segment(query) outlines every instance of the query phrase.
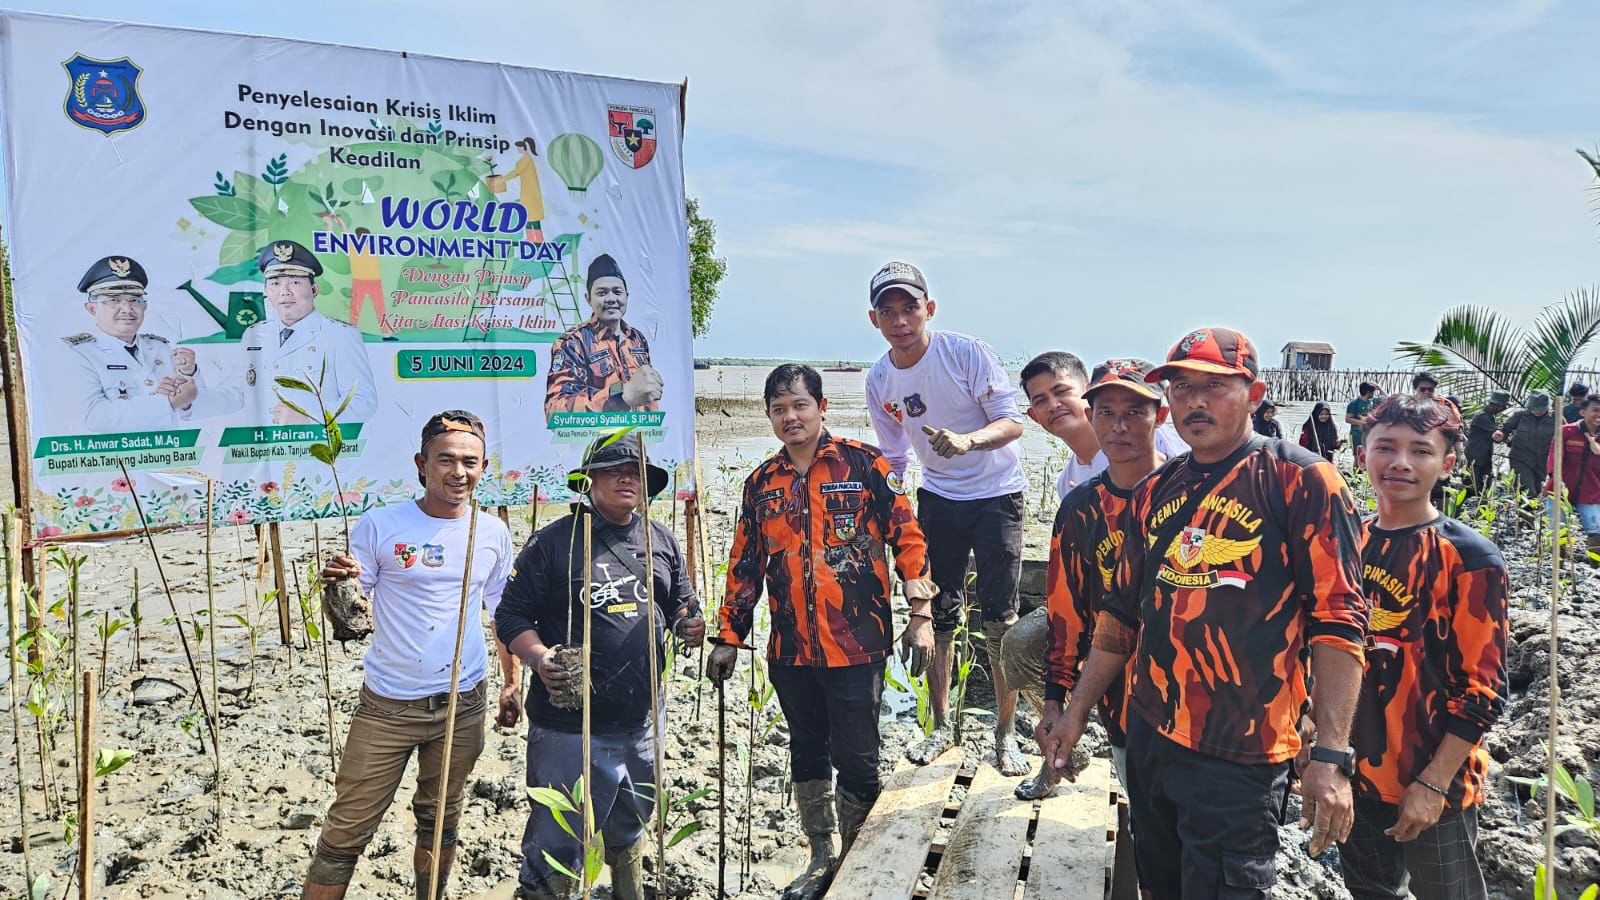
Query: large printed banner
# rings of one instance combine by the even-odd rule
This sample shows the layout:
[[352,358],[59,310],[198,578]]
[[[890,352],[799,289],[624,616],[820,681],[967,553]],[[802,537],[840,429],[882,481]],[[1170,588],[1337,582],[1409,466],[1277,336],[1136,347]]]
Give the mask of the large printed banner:
[[[467,408],[488,423],[490,466],[479,493],[483,503],[513,505],[565,494],[564,475],[598,429],[635,425],[667,464],[688,459],[693,447],[692,371],[679,86],[266,38],[0,13],[0,110],[4,126],[6,221],[27,399],[36,532],[47,536],[138,527],[130,492],[137,492],[152,525],[203,518],[204,478],[216,480],[218,520],[238,524],[316,518],[414,496],[419,489],[412,457],[423,421],[444,408]],[[321,410],[340,410],[339,486],[309,448],[326,439]]]

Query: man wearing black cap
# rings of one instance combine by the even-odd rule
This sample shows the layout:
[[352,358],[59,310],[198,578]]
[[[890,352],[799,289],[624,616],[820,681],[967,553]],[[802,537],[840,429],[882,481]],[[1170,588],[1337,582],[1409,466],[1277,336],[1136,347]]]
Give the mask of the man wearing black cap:
[[1291,443],[1252,436],[1251,412],[1266,393],[1252,343],[1231,328],[1201,328],[1182,338],[1146,380],[1168,379],[1167,399],[1190,453],[1177,456],[1134,488],[1122,521],[1124,536],[1108,595],[1097,617],[1091,650],[1066,709],[1041,742],[1053,765],[1071,777],[1070,754],[1096,705],[1132,659],[1127,724],[1128,789],[1140,888],[1154,898],[1264,898],[1271,892],[1291,765],[1305,745],[1299,727],[1308,699],[1308,674],[1314,672],[1315,741],[1302,773],[1303,818],[1312,826],[1311,855],[1346,837],[1353,821],[1351,726],[1361,679],[1369,601],[1363,596],[1359,523],[1349,491],[1331,462]]
[[628,308],[628,288],[621,269],[609,254],[601,254],[592,261],[588,270],[586,296],[592,312],[589,319],[564,333],[552,344],[545,400],[546,417],[559,412],[594,411],[658,410],[663,390],[661,375],[651,364],[649,345],[643,333],[623,321]]
[[78,282],[78,290],[85,294],[84,308],[94,320],[94,330],[62,338],[70,349],[76,388],[70,394],[82,408],[84,427],[94,434],[169,428],[238,408],[225,392],[206,389],[192,349],[172,346],[166,337],[140,331],[146,315],[148,278],[143,267],[129,256],[109,256],[96,261]]
[[[495,516],[478,515],[474,538],[469,527],[472,495],[486,464],[484,424],[469,411],[449,410],[431,417],[422,429],[421,449],[413,458],[424,493],[420,499],[372,509],[363,514],[350,535],[350,556],[335,555],[322,571],[324,584],[355,577],[374,605],[372,645],[363,658],[363,685],[339,766],[335,800],[329,809],[303,889],[302,900],[338,900],[346,894],[356,863],[373,837],[399,786],[414,752],[418,757],[417,786],[412,804],[417,838],[413,856],[417,898],[428,897],[431,845],[436,819],[444,815],[444,838],[439,880],[441,895],[453,860],[465,782],[483,748],[489,665],[483,639],[469,636],[461,644],[458,711],[453,735],[444,733],[467,548],[472,547],[470,602],[493,616],[511,570],[512,555],[508,529]],[[499,723],[513,727],[520,716],[518,663],[496,642],[504,684],[499,696]],[[450,772],[441,772],[446,739],[452,743]],[[476,618],[469,620],[469,635],[479,634]]]
[[1484,408],[1471,419],[1467,434],[1465,455],[1469,466],[1473,494],[1481,494],[1493,478],[1493,464],[1495,433],[1499,428],[1498,416],[1510,405],[1510,394],[1503,391],[1494,391],[1490,395]]
[[[621,900],[643,900],[643,837],[654,816],[656,783],[651,697],[660,695],[662,671],[649,672],[649,642],[655,642],[657,663],[664,666],[667,628],[693,647],[702,643],[705,628],[698,600],[688,582],[686,564],[670,528],[649,520],[652,535],[647,546],[641,510],[646,499],[667,487],[667,471],[644,460],[639,439],[604,435],[590,445],[583,464],[569,474],[569,483],[586,501],[577,511],[542,528],[522,549],[495,618],[497,636],[536,673],[528,691],[527,786],[568,790],[581,778],[612,875],[613,894]],[[543,900],[569,897],[577,882],[549,863],[553,859],[572,873],[580,870],[582,846],[544,806],[534,805],[523,834],[518,897]],[[583,604],[586,585],[589,591],[591,682],[586,702],[557,650],[585,643]],[[590,703],[592,770],[583,772],[582,702]],[[584,516],[592,528],[590,568],[585,572]],[[657,609],[651,622],[649,578]]]
[[[908,749],[907,757],[922,764],[933,760],[954,742],[947,720],[954,637],[964,618],[968,557],[976,559],[976,588],[987,647],[998,648],[1007,630],[1018,620],[1025,479],[1014,442],[1022,435],[1023,421],[1014,386],[994,350],[974,337],[928,327],[937,306],[918,267],[896,260],[881,268],[869,282],[870,318],[890,347],[868,372],[866,380],[867,405],[879,446],[897,479],[903,476],[913,452],[922,464],[923,482],[917,492],[918,520],[927,542],[932,578],[940,590],[934,603],[935,652],[928,690],[936,729],[929,738]],[[1017,692],[1009,687],[996,653],[990,663],[996,701],[995,766],[1004,775],[1022,775],[1029,769],[1013,731]]]
[[235,388],[248,411],[264,423],[291,424],[312,421],[289,407],[290,403],[314,417],[320,415],[314,396],[303,391],[279,387],[275,378],[290,377],[320,387],[324,404],[332,411],[351,396],[340,422],[365,422],[376,412],[378,396],[362,333],[347,323],[324,316],[316,307],[322,264],[307,248],[291,240],[270,242],[258,253],[257,266],[263,277],[266,297],[274,315],[246,329],[241,339],[247,362],[241,385]]

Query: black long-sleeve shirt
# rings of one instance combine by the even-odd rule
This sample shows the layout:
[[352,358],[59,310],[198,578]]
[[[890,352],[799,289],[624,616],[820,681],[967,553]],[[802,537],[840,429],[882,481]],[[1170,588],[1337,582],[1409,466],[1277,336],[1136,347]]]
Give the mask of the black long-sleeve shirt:
[[[637,515],[627,526],[618,526],[597,515],[593,516],[591,613],[594,641],[591,650],[591,722],[595,733],[619,733],[643,726],[650,716],[648,592],[620,554],[630,554],[638,571],[644,572],[645,534]],[[533,535],[519,554],[495,616],[496,633],[507,646],[524,631],[536,630],[543,644],[581,646],[584,638],[583,526],[580,517],[568,514]],[[654,635],[658,665],[664,665],[666,630],[686,607],[692,616],[700,605],[688,581],[685,560],[668,526],[652,521],[654,599],[657,607]],[[554,708],[541,678],[533,676],[526,703],[531,722],[568,733],[581,731],[581,711]],[[659,687],[661,672],[654,673]]]

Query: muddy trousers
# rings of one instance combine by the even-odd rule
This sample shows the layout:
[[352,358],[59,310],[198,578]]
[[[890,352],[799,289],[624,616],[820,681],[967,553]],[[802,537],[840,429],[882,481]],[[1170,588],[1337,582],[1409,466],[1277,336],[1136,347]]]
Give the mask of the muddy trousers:
[[880,735],[879,720],[885,677],[884,661],[853,666],[828,668],[772,664],[768,672],[790,731],[790,770],[793,783],[832,779],[837,768],[837,790],[860,805],[870,805],[880,793],[879,760]]
[[1132,831],[1140,887],[1146,896],[1192,900],[1267,900],[1276,878],[1275,863],[1288,786],[1289,763],[1257,765],[1234,763],[1188,749],[1161,734],[1134,711],[1128,717],[1127,769]]
[[[337,773],[335,799],[327,814],[307,878],[318,884],[348,884],[358,859],[372,840],[400,785],[413,752],[418,756],[417,788],[412,804],[419,846],[430,847],[438,810],[447,708],[438,698],[405,701],[382,697],[363,686]],[[486,681],[459,695],[445,805],[443,846],[454,846],[463,797],[463,787],[485,744]]]
[[1437,823],[1410,842],[1401,843],[1382,833],[1397,822],[1397,805],[1357,797],[1355,804],[1355,820],[1348,839],[1340,847],[1340,860],[1345,884],[1355,900],[1401,900],[1413,896],[1420,900],[1483,900],[1486,896],[1486,885],[1476,854],[1478,810],[1474,807],[1463,810],[1446,808]]
[[[608,854],[620,851],[643,839],[647,825],[653,820],[655,773],[651,723],[620,733],[591,735],[592,768],[584,783],[594,803],[595,827]],[[535,893],[549,889],[559,873],[548,864],[546,853],[571,872],[581,872],[582,841],[566,832],[549,808],[534,801],[522,838],[523,860],[518,877],[522,887]],[[553,789],[565,794],[583,773],[582,734],[565,732],[533,724],[529,728],[527,759],[527,786]],[[582,836],[582,815],[566,814],[566,823],[577,835]]]

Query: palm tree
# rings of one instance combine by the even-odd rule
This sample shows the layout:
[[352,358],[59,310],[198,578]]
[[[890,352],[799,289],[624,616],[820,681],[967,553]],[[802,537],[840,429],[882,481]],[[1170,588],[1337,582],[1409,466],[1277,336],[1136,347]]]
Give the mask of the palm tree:
[[1402,341],[1395,347],[1396,356],[1435,373],[1445,389],[1462,397],[1471,408],[1490,390],[1504,390],[1519,399],[1536,390],[1559,396],[1563,392],[1566,374],[1585,347],[1600,334],[1600,289],[1583,287],[1569,294],[1560,302],[1542,309],[1530,329],[1514,324],[1501,312],[1486,307],[1466,305],[1445,312],[1431,342]]

